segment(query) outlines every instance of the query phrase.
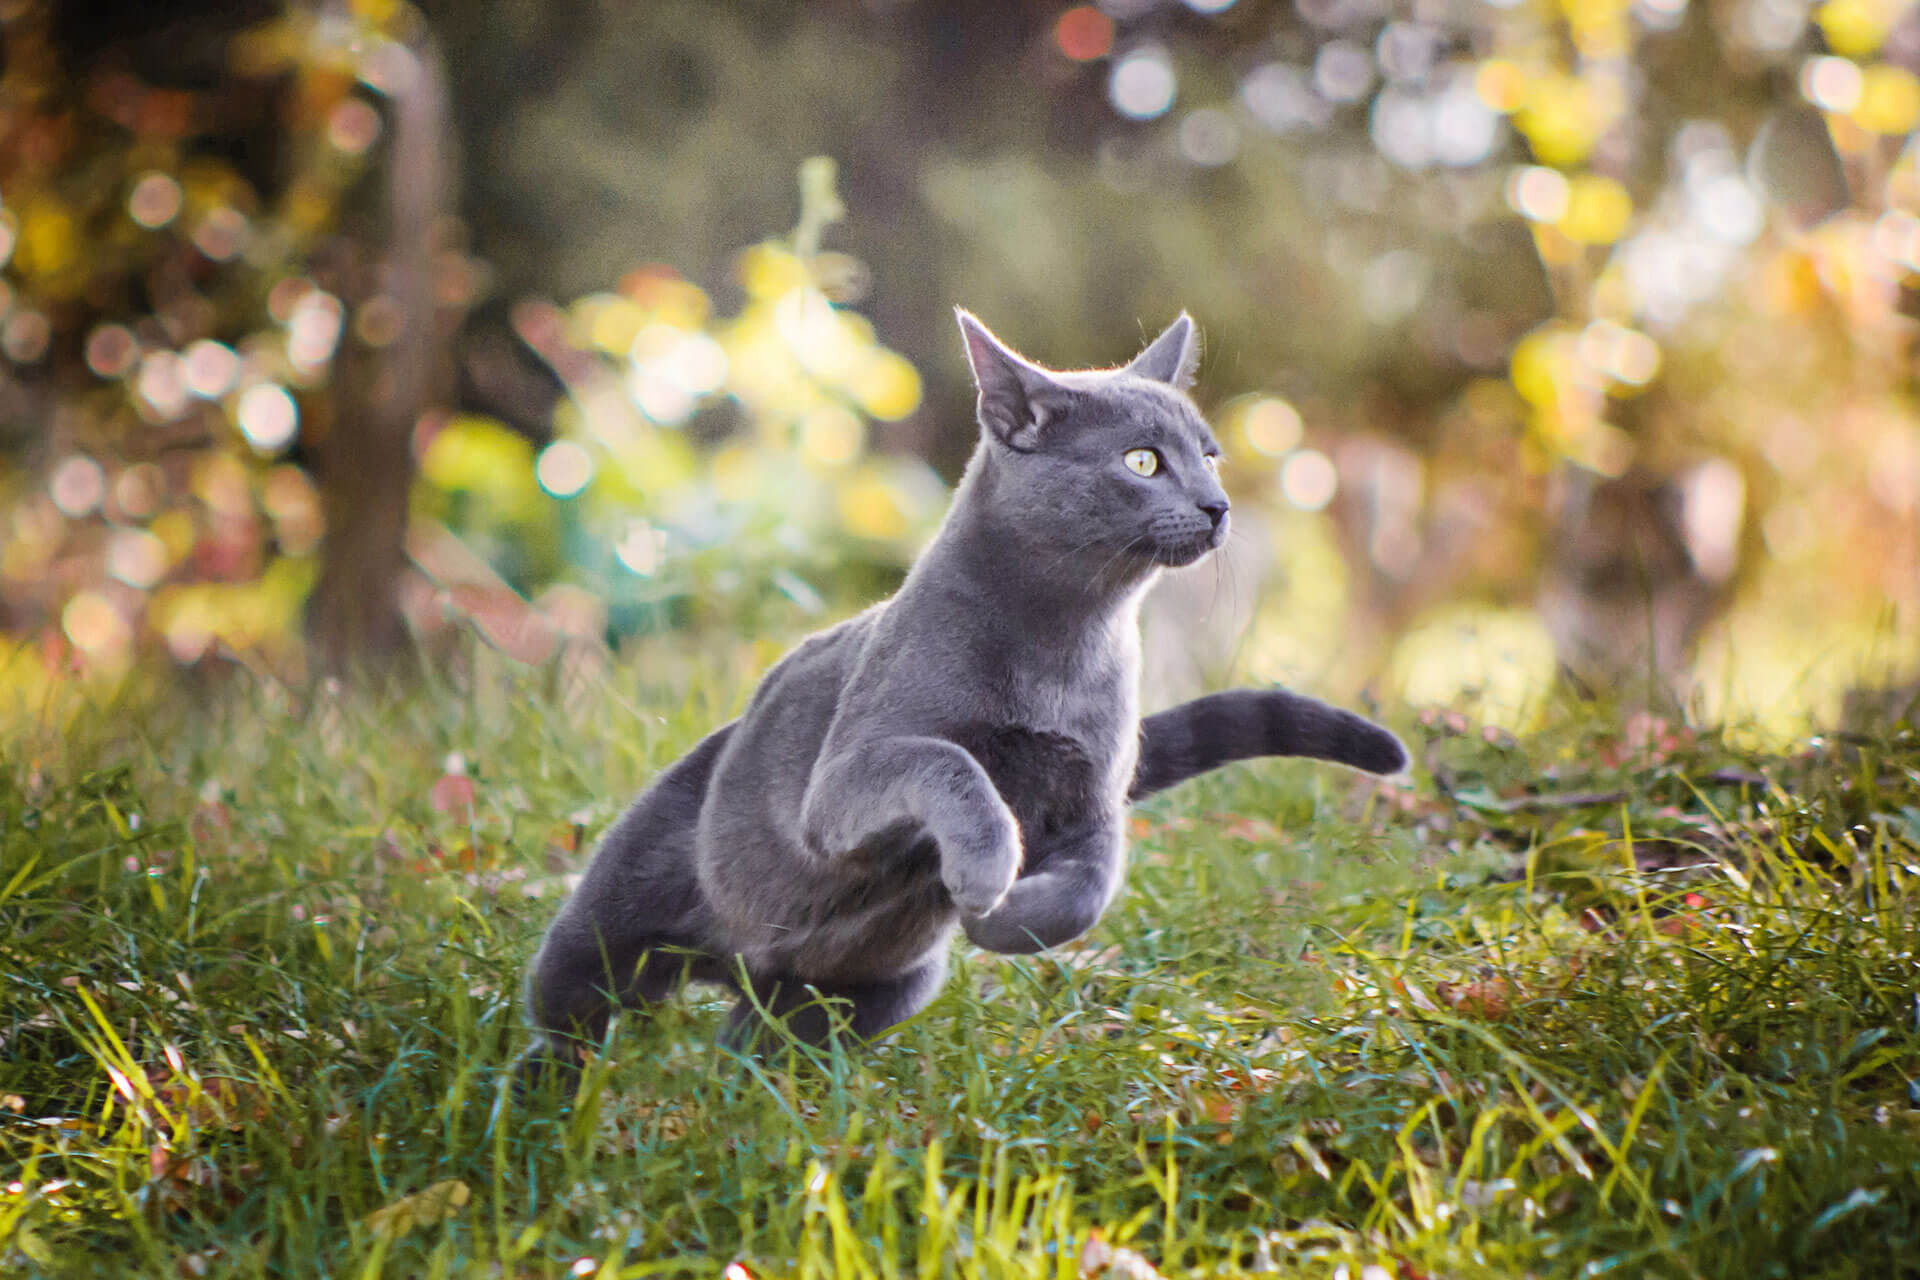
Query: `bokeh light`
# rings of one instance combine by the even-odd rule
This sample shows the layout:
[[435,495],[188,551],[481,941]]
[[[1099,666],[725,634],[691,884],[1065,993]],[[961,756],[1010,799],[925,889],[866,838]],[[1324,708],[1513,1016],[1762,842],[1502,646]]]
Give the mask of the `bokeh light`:
[[555,442],[540,452],[536,464],[536,477],[544,491],[557,498],[570,498],[579,494],[592,479],[594,471],[593,458],[583,447],[571,441],[562,440]]
[[363,99],[350,97],[337,104],[327,120],[327,140],[338,150],[349,155],[358,155],[364,152],[378,140],[381,132],[381,121],[378,111]]
[[1298,410],[1285,400],[1275,397],[1261,397],[1245,410],[1242,419],[1242,428],[1248,444],[1258,453],[1275,458],[1283,457],[1299,444],[1303,435],[1303,423]]
[[125,658],[131,649],[132,628],[103,592],[83,590],[69,600],[61,615],[62,628],[69,641],[83,654],[96,661],[116,662]]
[[298,409],[292,397],[283,387],[273,383],[262,383],[249,388],[240,395],[235,413],[236,422],[248,442],[256,452],[268,455],[278,453],[292,443],[298,431]]
[[1849,59],[1832,55],[1810,57],[1802,66],[1800,83],[1802,93],[1808,100],[1826,110],[1843,114],[1850,112],[1861,102],[1864,80],[1860,67]]
[[1283,462],[1280,474],[1280,491],[1290,505],[1305,511],[1319,511],[1332,501],[1337,489],[1337,471],[1331,459],[1316,449],[1297,450]]
[[1505,128],[1499,115],[1484,102],[1466,77],[1455,80],[1430,100],[1432,151],[1438,163],[1459,168],[1474,166],[1488,159],[1503,139]]
[[156,463],[144,462],[124,468],[113,480],[111,490],[113,501],[119,515],[126,520],[141,521],[149,519],[158,513],[167,492],[165,472]]
[[1082,5],[1067,10],[1056,20],[1055,40],[1062,53],[1073,61],[1089,61],[1103,56],[1111,50],[1113,38],[1113,25],[1110,18],[1093,5]]
[[156,230],[170,223],[178,214],[182,206],[183,195],[178,182],[167,173],[151,172],[139,177],[132,188],[128,201],[129,216],[141,227],[151,230]]
[[298,288],[307,282],[281,282],[297,295],[286,303],[287,358],[299,372],[311,373],[325,366],[332,358],[341,336],[344,322],[344,308],[339,299],[325,291],[310,287]]
[[1248,111],[1268,129],[1277,134],[1323,128],[1332,118],[1332,105],[1314,89],[1310,73],[1302,67],[1282,62],[1269,62],[1254,68],[1241,83],[1238,95]]
[[807,414],[801,423],[801,450],[810,461],[829,466],[841,466],[853,461],[860,453],[864,440],[864,432],[860,419],[843,405],[824,405]]
[[156,536],[146,529],[119,529],[109,539],[106,556],[106,570],[111,577],[139,590],[147,590],[157,584],[167,571],[168,559],[165,544]]
[[1920,79],[1906,68],[1878,62],[1863,72],[1859,99],[1850,113],[1853,120],[1868,131],[1890,137],[1908,134],[1920,121]]
[[1109,80],[1109,98],[1116,111],[1129,119],[1142,120],[1156,118],[1170,109],[1177,93],[1177,76],[1165,51],[1157,46],[1147,46],[1130,51],[1115,62]]
[[54,466],[49,478],[48,492],[58,510],[68,517],[77,519],[89,515],[99,507],[105,495],[105,477],[103,469],[95,460],[84,455],[71,455]]
[[1218,109],[1209,107],[1189,112],[1181,123],[1178,136],[1180,150],[1187,160],[1202,167],[1215,168],[1231,163],[1238,153],[1240,144],[1239,127],[1230,115]]
[[1556,170],[1543,166],[1524,166],[1514,169],[1509,177],[1506,189],[1507,202],[1512,209],[1531,221],[1556,224],[1566,213],[1570,198],[1570,190],[1567,178]]
[[18,307],[5,317],[4,325],[0,325],[0,350],[15,365],[31,365],[39,362],[47,353],[52,336],[52,325],[45,312],[29,307]]
[[1374,54],[1364,45],[1350,39],[1336,39],[1320,47],[1313,64],[1314,85],[1321,95],[1332,102],[1341,104],[1357,102],[1371,90],[1375,77]]
[[110,379],[122,377],[134,368],[139,356],[139,345],[131,330],[120,324],[103,324],[91,331],[87,337],[84,355],[88,367],[97,377]]
[[615,554],[620,564],[633,573],[643,577],[652,576],[660,570],[667,546],[667,534],[643,519],[636,518],[627,522],[624,532],[614,546]]
[[250,224],[245,216],[236,209],[225,205],[209,210],[192,232],[192,242],[201,253],[214,262],[225,262],[239,253],[247,243]]
[[1590,367],[1617,381],[1633,387],[1646,386],[1658,372],[1660,363],[1659,346],[1651,337],[1607,320],[1594,320],[1581,332],[1577,348],[1580,358]]
[[324,527],[319,495],[308,475],[296,466],[281,464],[270,468],[262,482],[261,505],[274,522],[275,535],[285,555],[297,557],[308,555],[318,547]]
[[142,417],[153,423],[165,423],[179,418],[188,409],[189,395],[179,355],[171,351],[157,350],[146,353],[141,359],[137,377],[138,407]]
[[184,381],[187,389],[194,395],[207,400],[218,399],[231,390],[239,374],[240,362],[235,352],[224,344],[210,339],[202,339],[191,344],[183,354]]

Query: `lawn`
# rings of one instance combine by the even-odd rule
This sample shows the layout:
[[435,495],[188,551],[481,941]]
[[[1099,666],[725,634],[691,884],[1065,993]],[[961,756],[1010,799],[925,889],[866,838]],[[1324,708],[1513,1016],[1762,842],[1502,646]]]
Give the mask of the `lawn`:
[[1738,751],[1718,733],[1564,706],[1518,741],[1454,713],[1392,714],[1421,760],[1410,783],[1383,787],[1325,765],[1259,761],[1191,784],[1139,810],[1129,888],[1081,946],[1022,960],[962,950],[942,998],[879,1045],[743,1061],[711,1047],[725,1002],[712,992],[616,1026],[572,1098],[510,1094],[520,972],[592,836],[654,771],[737,707],[771,650],[713,645],[649,648],[608,673],[518,669],[482,649],[406,694],[294,689],[245,673],[198,693],[126,692],[104,707],[62,690],[0,740],[0,1272],[25,1275],[1174,1276],[1884,1276],[1920,1269],[1920,739],[1905,733],[1812,739],[1784,752]]

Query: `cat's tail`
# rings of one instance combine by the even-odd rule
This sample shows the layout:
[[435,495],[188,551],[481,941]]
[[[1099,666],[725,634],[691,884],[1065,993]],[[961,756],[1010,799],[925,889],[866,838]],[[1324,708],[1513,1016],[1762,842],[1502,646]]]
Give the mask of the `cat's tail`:
[[1229,691],[1206,696],[1143,719],[1141,751],[1128,798],[1135,801],[1228,763],[1259,756],[1293,756],[1326,760],[1385,776],[1405,770],[1410,760],[1397,735],[1368,719],[1300,694],[1274,689]]

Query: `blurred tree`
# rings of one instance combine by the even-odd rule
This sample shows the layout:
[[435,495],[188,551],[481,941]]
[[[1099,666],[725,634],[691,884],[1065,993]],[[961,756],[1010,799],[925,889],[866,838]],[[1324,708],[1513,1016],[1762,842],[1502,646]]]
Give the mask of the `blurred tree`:
[[[4,570],[13,611],[57,611],[66,639],[87,658],[111,667],[129,660],[137,627],[150,626],[185,661],[216,645],[280,648],[311,587],[316,550],[325,558],[313,611],[324,657],[385,656],[399,641],[393,583],[411,470],[409,424],[426,395],[433,337],[434,159],[443,151],[423,30],[395,5],[290,7],[256,0],[186,6],[15,4],[7,14],[0,178],[9,243],[4,309],[12,455],[29,467],[8,473],[14,532]],[[368,215],[361,179],[382,155],[390,159],[393,216]]]
[[[93,263],[192,238],[199,204],[154,229],[129,212],[138,177],[210,150],[241,176],[247,252],[194,266],[192,295],[254,309],[218,335],[247,373],[175,420],[219,427],[225,453],[247,459],[241,402],[277,407],[269,381],[296,403],[299,434],[278,460],[318,474],[346,397],[425,385],[385,378],[388,361],[430,332],[452,344],[441,398],[484,415],[428,413],[399,457],[400,411],[354,418],[388,445],[386,512],[413,458],[426,465],[412,528],[444,532],[396,571],[394,519],[365,523],[382,567],[328,577],[313,616],[352,618],[354,586],[397,571],[416,627],[450,598],[453,560],[531,595],[559,582],[613,603],[612,627],[697,615],[692,585],[713,580],[735,604],[829,593],[842,568],[885,575],[930,493],[908,454],[951,470],[970,445],[967,384],[946,313],[959,300],[1062,363],[1112,359],[1183,304],[1217,336],[1205,374],[1245,505],[1270,512],[1272,599],[1245,651],[1258,674],[1286,674],[1311,652],[1340,654],[1348,676],[1461,668],[1432,658],[1460,599],[1532,635],[1597,684],[1685,668],[1703,633],[1789,635],[1817,616],[1864,634],[1882,601],[1920,606],[1909,324],[1920,207],[1908,135],[1920,112],[1920,18],[1905,0],[1034,0],[612,5],[592,0],[505,0],[492,5],[357,3],[246,28],[210,80],[273,136],[260,145],[203,140],[210,108],[166,152],[149,144],[78,222],[31,218],[40,184],[113,169],[61,134],[107,99],[60,82],[63,53],[9,59],[8,82],[80,107],[8,115],[9,339],[1,398],[15,465],[9,627],[57,612],[85,636],[142,614],[106,557],[145,530],[178,549],[181,528],[82,500],[121,484],[117,427],[82,449],[75,422],[132,421],[203,331],[165,325],[168,280],[145,259],[120,269],[143,290],[110,315],[58,306],[61,224]],[[403,162],[406,110],[378,63],[397,47],[428,68],[427,30],[444,53],[468,243],[415,208],[394,240],[403,186],[339,176]],[[838,156],[849,215],[824,246],[754,241],[789,218],[793,167],[821,151]],[[807,363],[808,335],[927,372],[924,398],[878,413],[828,366]],[[168,635],[187,589],[284,563],[295,599],[315,574],[295,552],[249,563],[174,550],[148,613]],[[291,493],[286,471],[248,460],[251,502],[179,465],[196,540],[260,517],[267,481]],[[443,294],[437,327],[390,323],[406,273],[378,265],[425,225]],[[727,371],[680,407],[660,400],[661,351],[704,352],[712,341]],[[589,455],[589,487],[559,498],[534,475],[559,444]],[[71,354],[116,324],[137,336],[126,369],[105,376]],[[290,338],[330,330],[348,344],[311,370],[289,366]],[[846,494],[882,492],[901,519],[864,539]],[[314,189],[332,192],[323,236],[292,217]],[[358,526],[358,494],[331,482],[335,529]],[[1809,647],[1741,640],[1779,672]],[[31,50],[38,5],[25,5],[8,47]],[[1810,609],[1808,583],[1844,591],[1845,603]],[[342,153],[370,109],[378,138]],[[484,457],[513,474],[470,485]],[[153,133],[131,116],[115,146]],[[779,566],[809,589],[770,587]]]

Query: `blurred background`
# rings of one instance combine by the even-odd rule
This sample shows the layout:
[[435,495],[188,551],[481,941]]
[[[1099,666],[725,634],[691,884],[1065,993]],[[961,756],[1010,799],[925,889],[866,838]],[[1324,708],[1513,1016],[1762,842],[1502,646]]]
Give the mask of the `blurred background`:
[[1238,531],[1228,553],[1164,588],[1148,617],[1156,701],[1226,677],[1477,708],[1519,724],[1555,685],[1782,727],[1900,690],[1920,663],[1920,441],[1914,410],[1920,271],[1920,13],[1906,0],[758,0],[495,0],[491,2],[0,0],[0,686],[210,674],[232,662],[294,675],[448,654],[471,631],[522,663],[583,662],[665,638],[790,636],[889,590],[938,519],[975,434],[955,302],[1043,364],[1117,364],[1185,307],[1207,338],[1197,396],[1222,435]]

